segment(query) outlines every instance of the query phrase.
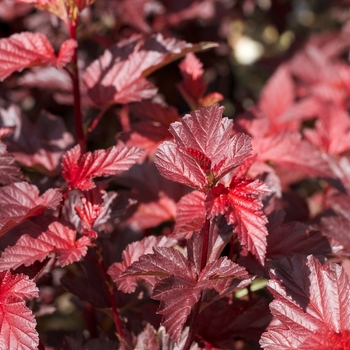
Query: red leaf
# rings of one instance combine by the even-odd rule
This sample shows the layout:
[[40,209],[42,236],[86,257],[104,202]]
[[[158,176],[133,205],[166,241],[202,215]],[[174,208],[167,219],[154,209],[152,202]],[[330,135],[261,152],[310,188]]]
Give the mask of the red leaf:
[[194,45],[172,38],[164,39],[160,33],[145,39],[139,36],[132,37],[128,40],[123,41],[108,49],[105,52],[101,57],[93,62],[85,71],[84,80],[86,86],[90,97],[98,107],[103,108],[114,103],[120,103],[124,104],[150,98],[156,94],[157,90],[154,86],[144,78],[155,70],[168,63],[183,56],[188,52],[201,50],[207,47],[212,47],[211,44],[202,43]]
[[222,118],[223,107],[216,104],[210,107],[205,107],[193,112],[189,115],[184,116],[181,123],[177,122],[171,124],[170,131],[174,137],[174,141],[166,141],[159,147],[156,156],[155,162],[162,175],[170,180],[182,183],[203,191],[213,186],[222,177],[227,173],[242,163],[251,153],[250,137],[240,133],[233,135],[233,122],[227,118]]
[[180,121],[180,117],[176,109],[172,107],[166,107],[154,102],[146,101],[135,103],[130,105],[130,114],[139,120],[131,124],[130,131],[123,134],[121,139],[125,141],[126,145],[138,147],[145,149],[144,158],[150,153],[153,155],[156,151],[159,144],[165,140],[170,139],[171,135],[168,129],[171,122]]
[[36,349],[39,343],[39,338],[35,329],[36,323],[35,319],[31,311],[25,305],[24,299],[35,298],[39,296],[38,290],[33,282],[26,276],[21,274],[17,275],[13,275],[8,271],[0,272],[0,317],[1,321],[0,334],[0,349],[16,349],[20,350],[31,349]]
[[251,251],[260,262],[264,264],[266,249],[266,237],[268,233],[266,227],[267,219],[262,210],[262,202],[257,197],[261,194],[265,194],[270,192],[266,185],[259,180],[245,178],[233,177],[228,188],[221,184],[219,184],[210,191],[206,200],[206,205],[207,215],[212,218],[219,214],[225,215],[228,222],[233,225],[235,230],[242,245],[246,245],[249,251]]
[[177,203],[176,218],[175,225],[173,233],[176,238],[190,238],[190,237],[194,231],[199,232],[201,229],[205,220],[205,207],[204,202],[205,198],[204,194],[198,191],[194,191],[182,197],[180,201]]
[[275,122],[283,117],[283,116],[294,103],[294,86],[293,81],[287,66],[283,65],[276,70],[270,79],[269,79],[261,93],[258,106],[261,112],[270,120]]
[[32,264],[36,261],[43,261],[50,253],[57,253],[57,258],[60,265],[65,266],[81,259],[87,252],[87,247],[90,243],[90,239],[85,236],[76,241],[76,230],[71,226],[52,217],[46,216],[43,216],[27,221],[16,228],[14,234],[21,236],[14,245],[6,248],[3,252],[0,258],[0,271],[8,269],[15,269],[22,265],[28,266]]
[[8,185],[15,182],[23,180],[24,177],[19,167],[16,163],[15,158],[11,154],[6,151],[6,147],[1,141],[0,143],[0,184],[4,185]]
[[314,176],[333,177],[328,162],[327,157],[320,152],[317,148],[305,140],[302,140],[300,132],[287,131],[278,133],[262,138],[253,138],[252,141],[253,149],[258,155],[259,160],[272,162],[283,168],[304,173],[310,176]]
[[295,256],[291,259],[284,259],[277,263],[275,269],[270,272],[271,277],[268,286],[275,299],[270,305],[271,312],[281,323],[270,327],[267,332],[263,334],[259,344],[265,349],[289,349],[304,349],[312,350],[345,349],[350,346],[349,336],[350,322],[350,301],[348,297],[350,290],[349,278],[341,266],[334,263],[322,266],[317,259],[311,256],[307,259]]
[[31,217],[39,215],[43,213],[47,209],[55,210],[60,203],[62,196],[58,189],[50,189],[40,196],[37,187],[25,182],[20,182],[5,186],[0,188],[0,236],[2,235],[10,229]]
[[145,163],[135,165],[131,169],[117,177],[116,181],[124,187],[131,188],[124,194],[129,197],[136,200],[135,210],[130,217],[123,222],[129,224],[136,228],[142,229],[155,227],[166,221],[174,220],[176,209],[176,203],[189,189],[183,185],[169,181],[160,175],[153,162],[143,162]]
[[137,29],[145,33],[151,33],[152,29],[145,20],[147,15],[146,10],[147,5],[149,2],[149,0],[123,0],[118,2],[115,6],[117,11],[123,22],[127,23],[131,25]]
[[54,14],[60,18],[64,21],[68,20],[67,15],[68,17],[67,10],[65,0],[13,0],[18,3],[22,3],[31,4],[42,10],[47,11]]
[[74,50],[77,45],[76,40],[70,39],[63,43],[58,57],[56,57],[52,46],[45,35],[38,33],[24,32],[19,34],[15,34],[8,38],[0,39],[0,80],[3,80],[15,71],[21,71],[26,68],[39,65],[50,65],[60,69],[67,64],[71,59]]
[[319,115],[319,119],[317,120],[315,129],[305,129],[304,134],[311,143],[329,154],[337,155],[350,150],[350,117],[346,110],[345,110],[339,106],[332,104],[325,104],[321,110]]
[[162,323],[171,337],[178,343],[180,342],[182,330],[184,324],[194,305],[199,301],[202,291],[206,289],[215,289],[221,296],[248,285],[251,281],[248,274],[244,268],[236,264],[224,257],[207,265],[200,273],[194,263],[188,260],[178,251],[172,248],[156,247],[153,254],[142,255],[139,259],[126,269],[122,276],[156,276],[157,278],[153,291],[152,298],[161,301],[158,313],[163,315]]
[[279,211],[269,214],[267,228],[269,233],[267,239],[267,251],[266,258],[276,260],[290,255],[291,256],[297,254],[309,255],[310,254],[324,256],[328,253],[330,253],[330,248],[329,241],[324,237],[320,231],[313,230],[306,224],[299,222],[292,222],[284,223],[284,213]]
[[[176,244],[177,241],[173,239],[169,239],[164,236],[162,237],[149,236],[139,241],[129,244],[124,250],[122,255],[123,261],[115,263],[108,268],[108,272],[119,289],[125,293],[132,293],[135,291],[137,284],[137,277],[120,277],[121,274],[133,263],[138,260],[141,256],[145,254],[149,254],[153,253],[153,247],[170,247]],[[146,280],[151,284],[155,284],[155,281],[153,277],[149,276]]]
[[177,86],[182,95],[189,105],[194,109],[198,107],[198,103],[200,99],[204,94],[207,88],[207,84],[202,80],[202,76],[204,72],[202,68],[203,66],[199,59],[192,53],[188,53],[183,61],[179,65],[180,70],[183,77],[183,81],[179,84]]
[[198,333],[207,341],[217,348],[224,349],[234,349],[234,337],[242,337],[248,339],[258,340],[268,325],[272,317],[269,310],[266,298],[252,298],[250,301],[238,300],[231,301],[223,298],[205,308],[200,315]]
[[112,175],[128,170],[139,158],[143,151],[133,147],[129,148],[122,145],[113,146],[106,150],[97,150],[93,152],[88,152],[82,155],[81,150],[78,144],[63,156],[62,163],[63,171],[62,175],[66,180],[70,189],[74,188],[78,188],[82,190],[88,190],[94,188],[96,184],[91,180],[96,177]]
[[62,119],[45,112],[40,113],[35,122],[29,121],[28,117],[22,114],[17,106],[11,106],[6,110],[0,110],[1,121],[6,126],[14,127],[14,133],[8,139],[8,149],[22,165],[29,167],[33,167],[40,172],[52,176],[60,174],[61,170],[59,164],[62,156],[67,149],[72,146],[74,140],[72,135],[68,132]]

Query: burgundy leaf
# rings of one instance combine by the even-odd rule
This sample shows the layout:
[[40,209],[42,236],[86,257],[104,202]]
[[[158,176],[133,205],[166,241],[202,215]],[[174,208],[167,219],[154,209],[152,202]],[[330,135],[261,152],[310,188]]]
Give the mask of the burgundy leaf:
[[73,227],[52,217],[46,216],[41,216],[27,221],[14,229],[14,234],[21,236],[14,245],[6,248],[3,252],[0,258],[0,271],[8,269],[14,269],[22,265],[30,265],[37,261],[43,261],[50,253],[56,253],[58,261],[61,266],[65,266],[81,259],[87,252],[87,247],[90,243],[90,239],[86,236],[76,240],[76,232]]
[[168,180],[161,176],[157,170],[153,162],[145,162],[141,164],[137,164],[127,171],[117,177],[116,181],[124,187],[131,189],[122,193],[128,197],[136,200],[137,203],[131,216],[126,219],[124,223],[140,229],[145,229],[155,227],[167,221],[174,220],[176,212],[176,203],[182,196],[188,192],[189,188],[177,183]]
[[278,212],[274,212],[268,216],[268,221],[267,228],[269,233],[267,237],[267,251],[266,258],[275,260],[290,255],[300,254],[307,255],[311,254],[319,256],[324,256],[331,251],[329,241],[324,237],[320,231],[313,230],[306,224],[298,222],[292,222],[284,223],[284,214],[279,211]]
[[11,106],[6,110],[0,110],[1,121],[3,125],[10,127],[14,127],[14,133],[8,139],[8,149],[22,165],[29,167],[33,167],[40,172],[52,176],[60,174],[61,170],[59,166],[61,158],[65,151],[69,149],[73,144],[74,140],[72,135],[68,132],[62,119],[45,112],[40,113],[34,124],[26,116],[22,114],[17,106]]
[[192,45],[185,42],[172,38],[163,38],[161,34],[157,34],[145,39],[139,36],[132,37],[128,40],[123,41],[108,49],[104,53],[101,57],[93,62],[86,70],[84,77],[84,82],[87,88],[90,97],[98,107],[103,108],[114,103],[120,103],[124,104],[150,98],[156,94],[157,90],[145,77],[155,70],[172,61],[183,56],[188,52],[199,50],[207,47],[207,44],[202,44]]
[[55,210],[60,203],[62,196],[58,189],[50,189],[40,196],[37,187],[25,182],[20,182],[5,186],[0,188],[0,236],[13,227],[19,224],[29,218],[35,216],[42,214],[47,209]]
[[264,264],[266,249],[266,237],[268,233],[266,227],[267,219],[262,210],[262,202],[257,198],[261,194],[268,194],[269,190],[266,185],[259,180],[245,178],[233,177],[228,188],[221,184],[219,184],[210,191],[206,200],[206,205],[207,215],[212,218],[219,214],[225,215],[228,222],[233,225],[241,244],[246,246],[261,263]]
[[8,38],[0,39],[0,61],[1,65],[0,74],[0,80],[3,80],[15,71],[21,71],[26,68],[38,65],[49,65],[54,66],[57,68],[62,68],[70,61],[77,44],[75,40],[70,39],[63,43],[58,56],[56,57],[52,46],[45,35],[38,33],[24,32],[19,34],[14,34]]
[[211,187],[222,177],[227,173],[242,163],[251,153],[250,137],[240,133],[233,135],[233,122],[227,118],[222,118],[223,107],[216,104],[210,107],[202,108],[187,115],[182,118],[182,122],[176,122],[171,124],[170,131],[174,137],[174,141],[166,141],[159,147],[155,162],[162,175],[170,180],[182,183],[203,191]]
[[88,190],[94,188],[96,184],[91,180],[95,177],[114,175],[117,173],[125,171],[131,167],[139,158],[142,154],[142,150],[133,147],[129,148],[122,145],[113,146],[106,150],[97,150],[93,152],[88,152],[82,155],[81,150],[79,145],[77,145],[69,151],[63,156],[62,163],[63,172],[62,175],[66,180],[70,189],[74,188],[78,188],[82,190]]
[[206,307],[201,313],[200,316],[198,333],[207,341],[216,347],[225,349],[234,348],[234,337],[242,337],[248,339],[258,340],[270,321],[272,316],[270,314],[267,301],[263,298],[254,298],[250,301],[236,300],[232,303],[224,298]]
[[245,269],[236,264],[224,257],[207,265],[201,272],[198,271],[195,264],[187,259],[178,251],[172,248],[160,247],[156,247],[153,254],[149,254],[143,255],[129,267],[125,271],[121,276],[154,276],[157,278],[153,289],[152,298],[161,301],[158,313],[163,315],[162,323],[171,337],[178,343],[180,342],[182,330],[184,324],[194,305],[199,301],[202,291],[206,289],[215,289],[221,296],[250,284],[251,280]]
[[0,144],[0,184],[4,185],[8,185],[15,182],[23,180],[24,177],[18,165],[15,160],[14,156],[7,152],[6,147],[1,141]]
[[[128,245],[123,252],[123,261],[115,263],[109,267],[108,272],[119,289],[125,293],[131,293],[135,291],[137,284],[137,277],[120,277],[121,274],[131,265],[139,259],[142,255],[147,254],[153,254],[153,247],[170,247],[176,244],[176,240],[166,238],[165,236],[161,237],[150,236],[145,238],[140,241],[135,242]],[[150,276],[145,279],[151,284],[155,283],[154,277]]]
[[35,319],[30,309],[27,308],[24,300],[31,298],[37,298],[39,295],[38,290],[33,282],[26,276],[21,274],[13,275],[8,271],[0,272],[0,317],[1,321],[0,334],[0,349],[16,349],[21,350],[32,349],[36,349],[39,343],[39,338],[35,329],[36,323]]
[[290,259],[282,259],[271,272],[271,279],[268,286],[275,299],[270,305],[271,312],[281,323],[271,327],[263,335],[260,341],[261,346],[265,349],[309,349],[319,350],[336,349],[345,349],[350,346],[349,335],[350,323],[349,311],[350,301],[348,297],[350,290],[349,278],[341,266],[333,263],[322,266],[315,257],[310,256],[306,259],[296,256]]

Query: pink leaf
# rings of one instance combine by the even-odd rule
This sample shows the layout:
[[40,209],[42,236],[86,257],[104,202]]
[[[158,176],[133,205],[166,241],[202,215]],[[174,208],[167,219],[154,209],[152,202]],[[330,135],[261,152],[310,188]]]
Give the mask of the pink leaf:
[[60,69],[67,64],[70,60],[77,43],[71,38],[62,45],[59,56],[56,57],[52,46],[45,35],[38,33],[24,32],[19,34],[14,34],[8,38],[0,39],[0,80],[3,80],[15,71],[21,71],[26,68],[39,65],[50,65]]
[[88,190],[96,187],[92,180],[92,178],[111,175],[128,170],[140,157],[142,153],[142,150],[133,147],[129,148],[122,145],[113,146],[106,150],[97,150],[93,152],[88,152],[82,155],[81,150],[79,145],[77,145],[69,151],[63,156],[62,163],[63,171],[62,175],[66,180],[70,189],[74,188],[78,188],[82,190]]
[[3,185],[8,185],[15,182],[23,180],[24,177],[19,167],[16,163],[15,158],[11,154],[6,151],[6,147],[1,141],[0,143],[0,183]]
[[311,143],[329,154],[337,155],[350,150],[350,117],[346,110],[345,110],[339,106],[332,104],[325,104],[320,112],[319,118],[316,122],[316,129],[305,129],[304,134]]
[[60,203],[62,196],[58,189],[50,189],[40,196],[37,187],[25,182],[20,182],[5,186],[0,188],[0,236],[10,229],[31,217],[39,215],[43,213],[47,209],[55,210]]
[[87,247],[90,243],[90,239],[85,236],[76,241],[76,230],[71,226],[52,217],[46,216],[42,216],[26,222],[16,228],[15,234],[20,236],[15,245],[6,248],[2,254],[0,260],[0,271],[8,269],[15,269],[22,265],[28,266],[32,264],[36,261],[43,261],[50,253],[57,253],[57,258],[60,265],[65,266],[81,259],[87,252]]
[[325,350],[332,349],[345,349],[350,346],[349,335],[350,324],[349,319],[350,301],[348,297],[350,290],[349,278],[340,265],[333,263],[322,266],[315,257],[309,256],[307,260],[297,256],[290,259],[284,259],[277,263],[275,269],[271,271],[271,279],[268,286],[275,299],[270,305],[271,312],[281,323],[270,327],[267,332],[263,334],[259,344],[266,350],[278,349],[284,350],[299,349]]
[[258,159],[260,160],[273,162],[283,168],[304,173],[310,176],[316,176],[333,177],[326,157],[314,146],[307,141],[302,139],[300,132],[285,131],[262,138],[253,138],[252,141],[253,149],[258,155]]
[[250,137],[240,133],[233,135],[233,122],[227,118],[222,118],[223,107],[216,104],[210,107],[202,108],[187,115],[182,118],[182,122],[176,122],[171,124],[170,131],[174,137],[174,141],[166,141],[159,147],[155,162],[162,175],[170,180],[182,183],[203,191],[211,187],[222,177],[227,173],[242,163],[251,153]]
[[26,276],[21,274],[17,275],[13,275],[8,271],[0,272],[0,317],[1,321],[0,334],[0,349],[16,349],[20,350],[31,349],[36,349],[39,343],[39,338],[35,328],[36,322],[31,310],[26,307],[24,300],[31,298],[37,298],[39,295],[38,290],[33,282]]
[[219,214],[225,215],[228,222],[233,225],[235,230],[242,245],[246,245],[249,251],[251,251],[263,265],[266,252],[266,237],[268,233],[266,227],[267,219],[262,210],[262,202],[257,197],[261,194],[269,193],[267,186],[259,180],[245,178],[233,177],[228,188],[221,184],[219,184],[210,191],[206,201],[206,206],[207,214],[212,218]]

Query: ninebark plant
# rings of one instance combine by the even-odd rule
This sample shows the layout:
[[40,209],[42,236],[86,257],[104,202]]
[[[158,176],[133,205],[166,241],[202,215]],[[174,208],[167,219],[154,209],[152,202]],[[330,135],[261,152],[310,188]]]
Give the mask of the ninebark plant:
[[[43,110],[31,120],[15,103],[0,109],[0,249],[0,349],[162,349],[236,349],[240,346],[269,349],[350,349],[350,283],[342,263],[347,261],[350,223],[350,168],[349,67],[341,57],[343,48],[350,44],[340,35],[338,48],[325,46],[326,39],[312,41],[277,69],[264,88],[256,105],[233,121],[223,116],[222,95],[217,92],[208,93],[202,65],[194,53],[215,47],[211,42],[190,43],[157,33],[148,25],[142,12],[122,1],[118,2],[126,21],[147,34],[130,36],[112,44],[87,67],[78,61],[80,14],[94,1],[62,0],[15,0],[12,12],[28,3],[59,18],[67,27],[67,37],[56,54],[47,36],[41,33],[21,32],[0,40],[0,80],[16,82],[25,90],[34,87],[52,89],[61,103],[72,104],[75,138],[67,130],[62,118]],[[156,70],[178,59],[182,79],[177,88],[192,111],[181,117],[175,108],[160,101],[157,88],[147,77]],[[59,314],[60,299],[68,294],[74,315],[80,314],[80,322],[52,345],[44,324]],[[123,132],[104,149],[95,148],[93,141],[104,117],[116,105]],[[291,185],[302,187],[303,182],[318,184],[316,194],[305,196],[316,214],[312,222],[306,203],[292,195]],[[172,19],[163,14],[156,18],[155,23]]]

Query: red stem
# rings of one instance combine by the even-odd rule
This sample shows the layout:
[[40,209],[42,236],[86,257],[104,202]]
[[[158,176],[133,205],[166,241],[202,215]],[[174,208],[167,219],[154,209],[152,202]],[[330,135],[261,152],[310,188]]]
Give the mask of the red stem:
[[[74,107],[74,112],[75,128],[77,140],[80,146],[83,154],[86,150],[85,138],[83,128],[83,122],[81,108],[81,97],[79,81],[79,74],[77,60],[77,48],[76,48],[73,55],[72,60],[72,72],[71,76],[73,85]],[[72,39],[77,40],[76,31],[77,24],[77,19],[70,22],[69,25],[69,29],[70,35]]]
[[120,338],[122,347],[124,343],[124,337],[125,337],[122,325],[117,308],[117,305],[115,299],[115,294],[116,290],[114,284],[111,280],[109,274],[108,276],[107,271],[104,264],[101,256],[98,250],[97,246],[94,246],[95,251],[98,257],[96,261],[101,270],[108,287],[109,296],[110,300],[110,305],[112,309],[113,320],[115,324],[116,328],[121,339]]
[[[199,301],[198,301],[193,310],[190,325],[189,333],[183,350],[189,350],[195,337],[197,328],[198,320],[199,313],[200,309],[202,294],[201,295]],[[207,264],[209,244],[210,228],[210,219],[206,217],[204,225],[203,241],[201,261],[201,265],[200,270],[202,271],[206,265]]]
[[204,225],[203,243],[201,261],[201,271],[206,266],[208,255],[209,242],[210,226],[210,219],[206,218]]

